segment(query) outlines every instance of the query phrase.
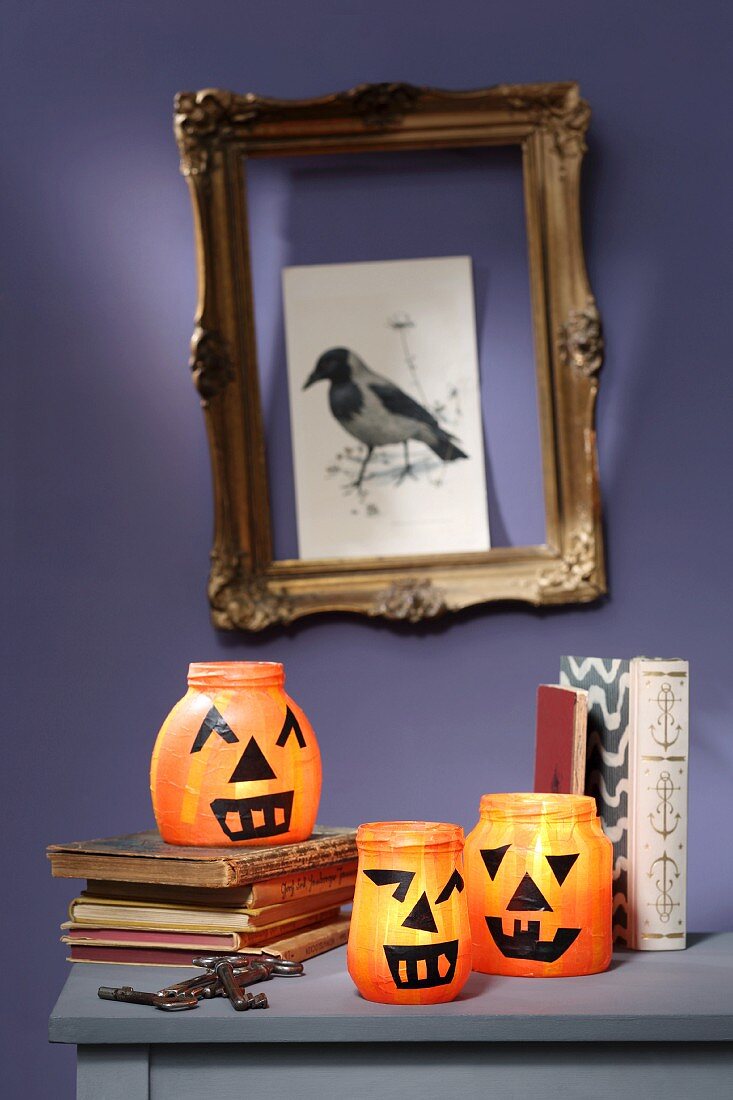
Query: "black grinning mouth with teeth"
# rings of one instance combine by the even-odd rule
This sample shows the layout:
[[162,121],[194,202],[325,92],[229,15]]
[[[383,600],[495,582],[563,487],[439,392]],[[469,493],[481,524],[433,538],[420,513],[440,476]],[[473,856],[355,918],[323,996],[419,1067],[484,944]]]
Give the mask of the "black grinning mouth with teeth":
[[[233,841],[254,839],[275,836],[288,832],[290,825],[294,791],[285,792],[238,799],[219,798],[210,803],[210,807],[224,833]],[[239,828],[233,828],[229,819],[231,814],[239,818]]]
[[552,940],[540,940],[540,920],[527,920],[527,930],[522,930],[522,920],[514,919],[514,930],[512,935],[505,934],[502,919],[498,917],[486,916],[486,922],[490,933],[497,947],[504,957],[516,959],[527,959],[550,963],[557,961],[572,945],[582,930],[578,928],[558,928]]
[[458,953],[458,939],[424,946],[410,946],[384,945],[385,954],[395,986],[399,989],[410,990],[429,988],[449,984],[454,979]]

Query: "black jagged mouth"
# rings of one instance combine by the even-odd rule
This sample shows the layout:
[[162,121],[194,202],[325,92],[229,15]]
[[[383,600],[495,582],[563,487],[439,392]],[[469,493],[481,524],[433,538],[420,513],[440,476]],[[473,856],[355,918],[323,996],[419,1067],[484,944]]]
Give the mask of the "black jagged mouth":
[[449,984],[454,979],[458,953],[458,940],[454,940],[423,946],[408,946],[384,945],[385,954],[395,986],[399,989],[422,989]]
[[290,827],[294,790],[280,793],[239,799],[217,799],[210,803],[210,807],[224,833],[233,841],[272,837],[286,833]]
[[490,933],[499,951],[507,958],[533,960],[550,963],[557,961],[574,943],[581,930],[577,928],[558,928],[552,940],[540,940],[540,922],[531,920],[527,922],[527,930],[522,930],[522,920],[514,919],[514,930],[512,935],[505,935],[501,918],[486,916],[485,919]]

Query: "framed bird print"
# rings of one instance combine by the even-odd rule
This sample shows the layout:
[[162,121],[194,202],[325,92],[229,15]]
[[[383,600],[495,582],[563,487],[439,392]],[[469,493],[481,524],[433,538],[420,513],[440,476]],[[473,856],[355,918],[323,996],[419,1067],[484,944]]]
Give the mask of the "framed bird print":
[[293,267],[284,270],[284,306],[299,555],[307,559],[486,551],[490,546],[473,295],[470,257]]
[[367,85],[316,100],[288,101],[210,90],[176,96],[175,130],[194,208],[200,289],[190,364],[207,422],[214,476],[215,532],[208,592],[216,627],[259,631],[317,612],[344,611],[413,622],[496,600],[545,605],[593,601],[606,591],[593,416],[603,349],[600,319],[586,276],[580,231],[580,172],[590,111],[574,83],[557,83],[445,92],[402,84]]

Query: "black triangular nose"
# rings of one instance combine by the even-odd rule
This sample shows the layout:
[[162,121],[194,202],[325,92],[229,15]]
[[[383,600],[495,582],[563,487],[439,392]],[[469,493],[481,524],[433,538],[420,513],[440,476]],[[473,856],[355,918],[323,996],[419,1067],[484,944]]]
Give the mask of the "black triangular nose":
[[426,894],[427,893],[423,893],[417,903],[403,923],[403,927],[435,933],[438,931]]
[[527,872],[520,883],[507,907],[508,911],[542,911],[553,912],[552,908]]
[[232,783],[257,781],[277,778],[275,774],[258,745],[254,737],[251,737],[229,781]]

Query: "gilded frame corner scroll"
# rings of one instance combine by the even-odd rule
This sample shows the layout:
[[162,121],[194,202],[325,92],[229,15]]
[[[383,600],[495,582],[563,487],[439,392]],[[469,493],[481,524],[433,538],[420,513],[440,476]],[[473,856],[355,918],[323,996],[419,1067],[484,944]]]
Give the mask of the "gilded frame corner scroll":
[[[586,274],[581,235],[579,182],[590,111],[575,83],[501,85],[483,90],[452,92],[395,83],[368,85],[316,99],[291,102],[210,89],[175,97],[175,129],[182,171],[190,188],[195,220],[199,289],[190,365],[206,420],[214,476],[215,528],[209,587],[213,623],[219,628],[255,631],[320,611],[347,611],[415,623],[462,608],[503,599],[538,605],[590,602],[606,592],[594,425],[598,379],[603,357],[602,325]],[[273,560],[264,436],[260,404],[243,177],[245,157],[506,145],[519,144],[522,154],[546,516],[546,541],[541,545],[492,549],[484,553],[432,555],[418,559]]]

